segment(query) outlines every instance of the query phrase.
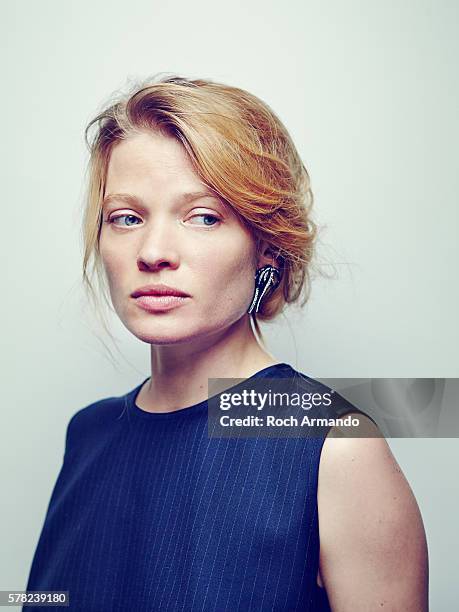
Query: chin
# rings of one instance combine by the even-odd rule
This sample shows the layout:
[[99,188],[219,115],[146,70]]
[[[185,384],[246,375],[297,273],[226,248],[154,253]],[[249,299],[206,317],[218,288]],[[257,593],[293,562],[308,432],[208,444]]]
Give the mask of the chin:
[[167,345],[180,344],[189,341],[198,334],[191,334],[188,325],[184,325],[183,333],[180,333],[180,329],[178,325],[170,325],[168,329],[161,330],[159,325],[151,322],[147,325],[126,326],[129,331],[141,341],[149,344],[158,345]]

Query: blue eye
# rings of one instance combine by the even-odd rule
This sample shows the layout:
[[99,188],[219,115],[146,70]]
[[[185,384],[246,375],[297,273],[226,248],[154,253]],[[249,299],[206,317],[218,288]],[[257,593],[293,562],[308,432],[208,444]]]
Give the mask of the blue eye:
[[[208,213],[205,213],[201,214],[194,215],[190,218],[198,217],[201,217],[208,218],[212,219],[218,223],[220,222],[220,219],[214,215]],[[211,227],[217,223],[208,224],[206,223],[203,224],[207,226],[207,227]]]
[[[108,221],[108,223],[113,224],[114,224],[114,221],[121,218],[126,218],[137,219],[139,218],[134,215],[133,215],[123,214],[125,215],[120,215],[111,217]],[[125,225],[124,227],[128,227],[132,224],[127,224],[129,225]]]

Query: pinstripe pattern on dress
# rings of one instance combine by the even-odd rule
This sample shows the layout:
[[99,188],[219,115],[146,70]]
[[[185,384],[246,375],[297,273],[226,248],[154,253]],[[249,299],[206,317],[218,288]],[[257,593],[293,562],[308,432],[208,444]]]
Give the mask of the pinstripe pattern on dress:
[[[313,438],[213,438],[208,435],[207,401],[169,413],[149,413],[138,407],[135,400],[145,380],[123,396],[102,399],[78,411],[69,422],[63,464],[54,487],[29,574],[27,590],[69,590],[71,611],[92,612],[160,612],[265,612],[329,612],[325,592],[316,583],[319,553],[317,498],[318,468],[325,435]],[[299,373],[285,362],[263,369],[253,377],[284,377]],[[46,610],[37,606],[23,606],[23,610]]]

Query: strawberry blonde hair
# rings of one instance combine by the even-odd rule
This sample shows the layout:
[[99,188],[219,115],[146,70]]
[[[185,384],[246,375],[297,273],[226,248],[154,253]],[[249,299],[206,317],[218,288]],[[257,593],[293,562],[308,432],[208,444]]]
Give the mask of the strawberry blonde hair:
[[[102,216],[102,203],[110,154],[118,142],[140,132],[153,131],[174,137],[183,145],[200,179],[221,197],[253,235],[258,249],[263,239],[269,244],[281,272],[280,285],[262,301],[259,312],[250,314],[256,333],[263,342],[258,322],[271,320],[281,313],[286,304],[301,301],[300,306],[305,305],[310,293],[310,269],[318,226],[310,219],[313,199],[308,173],[286,128],[270,107],[256,96],[242,89],[205,79],[192,80],[174,75],[162,77],[157,76],[138,84],[109,104],[90,121],[85,130],[85,140],[90,152],[88,181],[83,223],[83,282],[88,294],[98,301],[90,279],[89,264],[105,288],[99,245]],[[94,136],[89,139],[89,131],[96,126]],[[110,307],[106,294],[102,291],[106,304]]]

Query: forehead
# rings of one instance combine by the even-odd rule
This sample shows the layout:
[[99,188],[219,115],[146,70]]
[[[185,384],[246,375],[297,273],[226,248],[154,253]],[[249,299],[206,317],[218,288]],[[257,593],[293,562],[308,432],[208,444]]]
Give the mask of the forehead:
[[169,186],[172,180],[176,184],[185,184],[196,187],[203,184],[194,169],[186,151],[182,144],[175,138],[155,133],[141,133],[130,136],[126,139],[119,142],[113,147],[108,164],[106,182],[107,186],[127,181],[142,182],[151,181],[156,187]]
[[194,169],[183,145],[175,138],[154,133],[140,133],[121,141],[114,146],[109,162],[102,206],[105,207],[114,202],[129,205],[148,204],[158,202],[170,202],[175,205],[187,204],[201,198],[210,197],[219,202],[228,215],[235,216],[235,211],[220,197],[218,193],[202,181]]

